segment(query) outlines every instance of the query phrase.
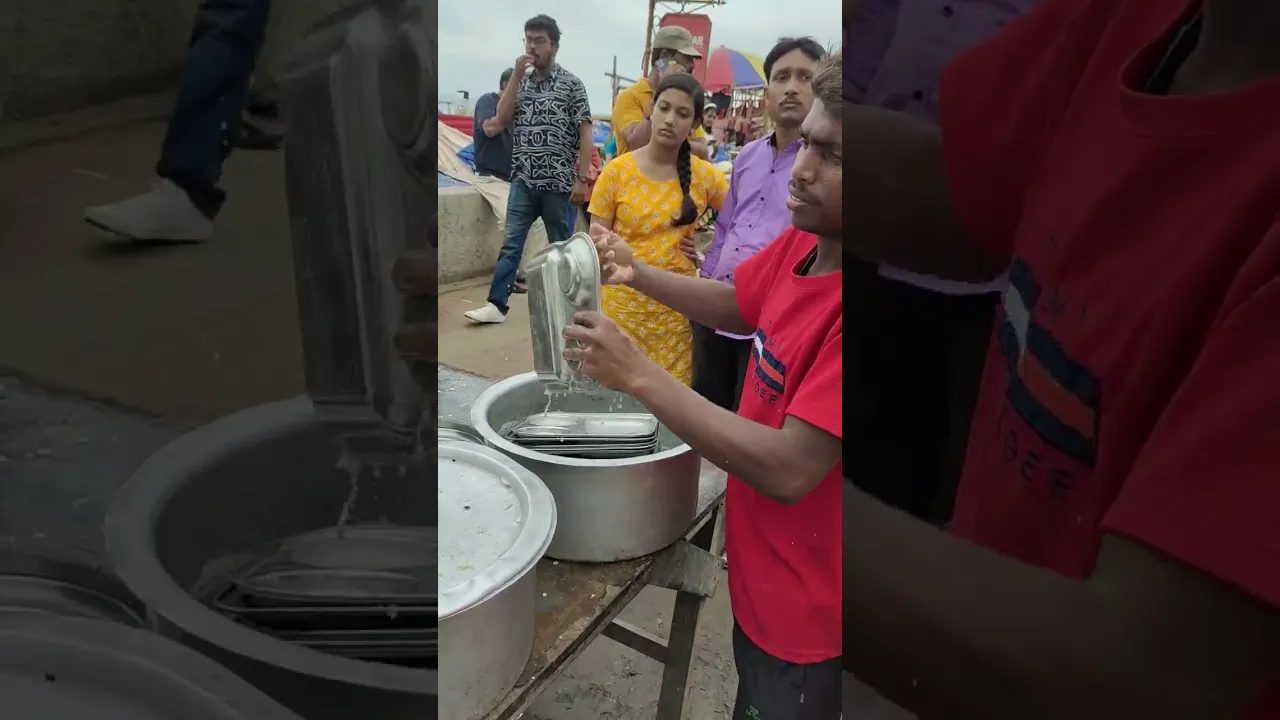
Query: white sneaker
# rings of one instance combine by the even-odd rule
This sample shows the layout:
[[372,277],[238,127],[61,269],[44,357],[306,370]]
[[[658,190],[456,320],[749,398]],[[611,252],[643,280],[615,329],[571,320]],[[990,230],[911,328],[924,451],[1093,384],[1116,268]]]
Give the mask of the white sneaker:
[[117,203],[90,207],[84,211],[84,221],[130,240],[148,242],[162,241],[175,242],[197,242],[209,239],[213,232],[213,222],[194,205],[183,190],[166,179],[159,179],[149,192]]
[[464,313],[465,317],[474,323],[479,324],[497,324],[506,321],[506,315],[501,312],[501,310],[491,303],[487,303],[484,307],[468,311]]

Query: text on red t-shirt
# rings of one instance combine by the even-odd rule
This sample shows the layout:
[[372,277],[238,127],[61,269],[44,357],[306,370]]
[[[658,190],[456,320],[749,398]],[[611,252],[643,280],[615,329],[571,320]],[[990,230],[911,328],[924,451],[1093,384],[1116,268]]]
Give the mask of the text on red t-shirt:
[[[1010,284],[995,326],[951,530],[1009,556],[1077,578],[1091,574],[1105,533],[1124,535],[1280,608],[1280,464],[1271,453],[1280,437],[1274,409],[1280,406],[1280,336],[1274,331],[1280,312],[1280,124],[1280,79],[1203,97],[1158,97],[1142,89],[1193,8],[1189,0],[1046,0],[1039,7],[955,62],[944,75],[940,94],[942,136],[952,195],[973,237],[1011,258]],[[1280,718],[1280,706],[1269,692],[1245,717]]]

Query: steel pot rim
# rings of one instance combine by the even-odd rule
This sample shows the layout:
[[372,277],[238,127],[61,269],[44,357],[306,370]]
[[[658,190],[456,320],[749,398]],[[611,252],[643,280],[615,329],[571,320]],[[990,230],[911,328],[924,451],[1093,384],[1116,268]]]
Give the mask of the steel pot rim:
[[42,616],[34,618],[0,618],[0,639],[7,666],[40,670],[55,675],[62,691],[78,695],[86,690],[101,692],[106,688],[132,705],[134,709],[158,710],[157,705],[167,705],[167,711],[175,712],[174,699],[182,705],[181,711],[241,720],[303,720],[300,716],[249,682],[195,650],[137,627],[122,626],[114,622],[67,616]]
[[437,433],[438,442],[447,440],[465,442],[473,442],[477,444],[483,444],[483,438],[473,426],[468,422],[460,419],[443,416],[438,416]]
[[532,461],[567,467],[592,468],[617,468],[650,464],[693,451],[687,443],[657,453],[626,458],[598,460],[550,455],[531,451],[504,438],[489,425],[487,415],[495,400],[510,390],[538,381],[536,372],[530,371],[504,379],[485,389],[473,404],[470,411],[472,426],[484,439],[487,444],[506,454],[520,457]]
[[496,450],[482,445],[450,443],[440,445],[437,450],[440,459],[462,458],[489,466],[500,471],[522,489],[527,506],[520,533],[502,557],[525,556],[520,563],[511,565],[487,586],[473,586],[455,594],[439,588],[438,615],[440,622],[460,614],[497,596],[533,570],[549,548],[554,537],[558,519],[554,497],[543,481],[534,473]]
[[219,419],[180,436],[147,459],[118,491],[108,510],[103,526],[106,549],[114,571],[129,590],[150,610],[186,634],[225,651],[299,674],[339,683],[412,694],[438,695],[437,671],[352,660],[293,645],[249,629],[207,607],[176,582],[159,560],[156,548],[155,524],[157,512],[166,505],[178,487],[171,479],[185,475],[241,447],[249,447],[265,438],[315,419],[315,410],[306,396],[255,406]]

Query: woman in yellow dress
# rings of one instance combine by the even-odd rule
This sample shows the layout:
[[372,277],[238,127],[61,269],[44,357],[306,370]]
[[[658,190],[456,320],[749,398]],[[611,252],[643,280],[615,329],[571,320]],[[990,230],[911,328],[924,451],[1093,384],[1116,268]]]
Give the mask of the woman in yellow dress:
[[[695,263],[680,247],[695,232],[698,218],[710,208],[720,210],[728,190],[728,179],[708,162],[692,155],[687,139],[695,123],[700,123],[705,94],[693,76],[681,73],[665,77],[655,90],[650,118],[651,137],[648,143],[605,164],[595,186],[589,208],[592,224],[612,230],[629,244],[636,258],[662,270],[693,276],[697,273]],[[688,318],[625,286],[605,286],[602,301],[604,312],[631,336],[648,357],[688,385],[692,379],[692,333]]]

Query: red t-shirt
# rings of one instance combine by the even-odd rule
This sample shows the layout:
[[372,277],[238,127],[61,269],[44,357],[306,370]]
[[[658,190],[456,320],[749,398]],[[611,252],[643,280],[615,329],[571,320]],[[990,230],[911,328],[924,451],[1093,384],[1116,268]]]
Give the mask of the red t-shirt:
[[[1104,532],[1124,535],[1280,608],[1280,462],[1271,453],[1280,441],[1280,335],[1276,331],[1280,310],[1280,79],[1207,97],[1156,97],[1139,92],[1188,14],[1188,0],[1048,0],[952,64],[941,81],[941,132],[953,196],[973,235],[1012,259],[1010,285],[995,326],[952,526],[954,532],[1007,555],[1078,578],[1091,574]],[[1260,699],[1253,711],[1266,718],[1280,718],[1280,704]]]
[[[743,632],[758,646],[777,659],[795,663],[814,663],[841,655],[841,465],[836,465],[812,492],[788,507],[762,495],[735,477],[729,476],[726,505],[726,535],[730,597],[733,614]],[[788,414],[842,438],[842,280],[840,272],[810,278],[796,274],[818,243],[814,235],[790,228],[753,257],[739,265],[734,279],[741,316],[757,328],[738,414],[773,428],[781,428]]]

